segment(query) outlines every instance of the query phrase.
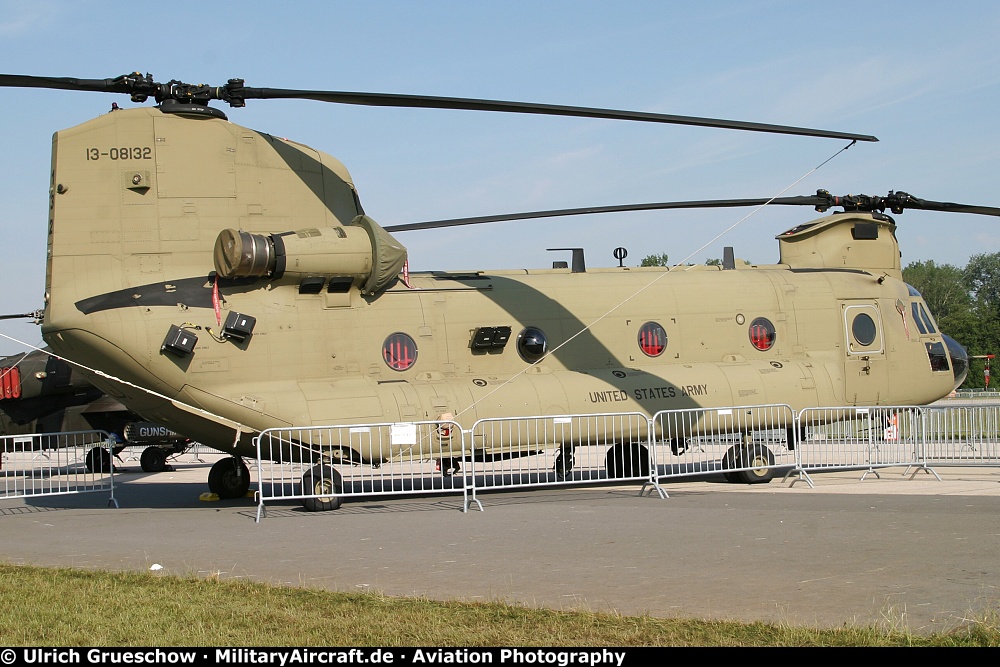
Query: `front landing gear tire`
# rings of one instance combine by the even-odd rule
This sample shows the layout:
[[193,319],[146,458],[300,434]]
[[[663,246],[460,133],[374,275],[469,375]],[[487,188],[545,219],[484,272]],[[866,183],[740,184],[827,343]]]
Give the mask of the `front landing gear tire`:
[[217,461],[210,470],[208,478],[209,490],[221,499],[233,499],[246,496],[250,485],[250,475],[248,467],[241,458],[231,457]]
[[341,505],[342,481],[340,473],[330,466],[321,464],[316,466],[304,474],[302,481],[302,491],[304,495],[308,494],[315,497],[303,498],[303,505],[307,511],[313,512],[337,510]]
[[554,472],[556,480],[561,481],[572,479],[572,472],[574,464],[574,452],[572,446],[564,446],[557,451],[554,464]]
[[140,457],[140,464],[141,468],[144,472],[155,473],[165,471],[169,469],[167,462],[167,454],[161,447],[153,445],[144,449]]
[[445,458],[437,461],[436,467],[443,477],[449,478],[459,473],[461,469],[461,459]]
[[[724,476],[727,482],[732,483],[759,484],[771,482],[775,475],[775,461],[772,452],[765,446],[756,444],[733,447],[728,451],[723,462]],[[728,470],[734,468],[747,468],[743,470]]]

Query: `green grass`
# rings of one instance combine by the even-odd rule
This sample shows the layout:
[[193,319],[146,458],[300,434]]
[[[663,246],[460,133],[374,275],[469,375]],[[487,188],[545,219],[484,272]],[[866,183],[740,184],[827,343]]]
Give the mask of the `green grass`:
[[486,647],[509,646],[564,647],[719,646],[1000,646],[1000,614],[990,614],[944,633],[922,636],[889,627],[800,628],[766,623],[740,623],[542,610],[501,603],[444,603],[424,599],[394,598],[372,593],[338,593],[311,589],[270,586],[246,581],[167,576],[144,573],[59,569],[0,564],[0,646],[231,646]]

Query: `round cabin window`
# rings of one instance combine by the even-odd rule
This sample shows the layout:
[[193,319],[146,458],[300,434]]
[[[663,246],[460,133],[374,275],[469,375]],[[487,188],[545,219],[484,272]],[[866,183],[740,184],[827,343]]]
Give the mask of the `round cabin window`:
[[774,345],[776,334],[774,326],[767,318],[756,318],[751,323],[749,329],[749,338],[754,348],[761,351],[769,350]]
[[871,316],[866,313],[860,313],[853,319],[852,326],[852,333],[857,343],[866,347],[870,345],[875,341],[876,335],[876,326],[874,321]]
[[382,352],[385,363],[392,369],[398,371],[405,371],[412,367],[417,357],[417,348],[414,340],[408,334],[396,332],[388,336],[383,344]]
[[664,351],[667,345],[667,335],[663,327],[659,324],[655,322],[647,322],[640,328],[638,336],[638,343],[640,348],[645,355],[652,357],[660,356]]

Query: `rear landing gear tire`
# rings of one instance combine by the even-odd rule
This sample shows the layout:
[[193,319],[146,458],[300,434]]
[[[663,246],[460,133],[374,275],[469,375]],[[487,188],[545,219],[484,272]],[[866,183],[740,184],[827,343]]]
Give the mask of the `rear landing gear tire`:
[[303,494],[309,494],[316,497],[303,498],[302,502],[306,510],[312,512],[339,510],[342,502],[341,494],[343,489],[341,474],[330,466],[321,464],[316,466],[304,474],[302,481],[302,488]]
[[85,465],[88,472],[95,473],[104,473],[111,472],[113,468],[112,454],[109,450],[102,447],[94,447],[87,451],[85,458]]
[[605,464],[608,478],[644,478],[650,476],[650,464],[648,448],[638,443],[618,443],[607,451]]
[[247,494],[250,484],[250,475],[248,467],[241,458],[232,457],[218,460],[210,470],[208,478],[209,490],[221,499],[233,499],[243,497]]

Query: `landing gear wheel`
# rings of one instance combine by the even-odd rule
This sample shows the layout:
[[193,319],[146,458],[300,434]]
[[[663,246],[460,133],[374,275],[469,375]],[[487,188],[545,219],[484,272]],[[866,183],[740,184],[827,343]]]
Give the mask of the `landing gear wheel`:
[[461,467],[461,463],[460,459],[447,458],[438,460],[438,468],[444,477],[452,477],[460,471]]
[[554,469],[556,480],[563,481],[571,478],[571,474],[574,464],[574,452],[572,447],[562,447],[557,451],[554,464]]
[[724,472],[725,479],[731,483],[760,484],[769,482],[775,477],[773,453],[766,447],[757,443],[731,447],[723,461],[723,467],[727,469],[740,468],[749,468],[745,470],[736,470]]
[[151,446],[144,449],[140,457],[140,466],[144,472],[154,473],[166,471],[169,467],[167,464],[167,455],[165,451],[158,446]]
[[221,499],[231,499],[243,497],[247,494],[250,484],[250,475],[248,467],[241,458],[232,457],[218,460],[210,470],[208,478],[209,490]]
[[619,443],[610,448],[607,453],[605,462],[608,478],[639,478],[650,477],[650,465],[648,449],[639,443]]
[[341,506],[342,480],[340,473],[330,466],[321,464],[316,466],[304,474],[302,481],[303,494],[310,494],[317,497],[304,498],[302,502],[305,509],[311,512],[328,511],[336,510]]
[[108,450],[100,446],[89,449],[85,457],[85,465],[88,472],[97,473],[111,472],[113,468],[112,453]]
[[795,443],[805,441],[807,436],[805,424],[799,426],[797,433],[795,427],[786,427],[786,448],[791,451],[795,449]]

